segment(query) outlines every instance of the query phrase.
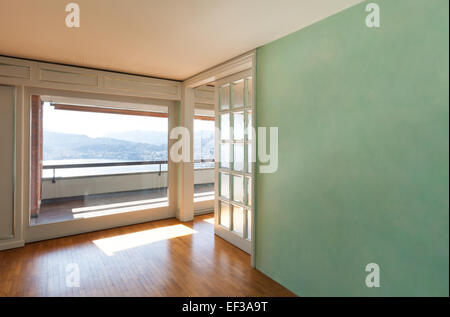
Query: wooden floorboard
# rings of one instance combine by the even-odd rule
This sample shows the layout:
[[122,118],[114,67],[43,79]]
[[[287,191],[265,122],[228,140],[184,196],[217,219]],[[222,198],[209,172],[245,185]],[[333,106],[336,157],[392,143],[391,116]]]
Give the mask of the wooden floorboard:
[[[0,296],[295,296],[294,294],[259,271],[251,268],[249,255],[215,235],[211,222],[212,214],[197,216],[194,221],[182,223],[175,219],[164,220],[94,232],[28,244],[22,248],[0,251]],[[69,274],[66,270],[68,264],[77,264],[80,274],[80,287],[66,287],[66,279]]]

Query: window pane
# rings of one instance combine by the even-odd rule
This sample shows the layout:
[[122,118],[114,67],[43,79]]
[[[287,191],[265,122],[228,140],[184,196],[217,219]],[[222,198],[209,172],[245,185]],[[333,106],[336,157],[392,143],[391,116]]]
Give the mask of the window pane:
[[244,192],[243,183],[243,177],[241,176],[233,176],[233,200],[237,202],[243,202],[243,196]]
[[221,201],[219,202],[220,208],[220,224],[229,229],[230,227],[230,215],[229,204]]
[[[214,162],[208,161],[214,159],[215,133],[215,122],[213,121],[194,119],[194,160],[207,160],[207,162],[194,162],[194,201],[214,200]],[[220,151],[219,147],[218,151]]]
[[240,80],[238,81],[233,83],[232,86],[232,107],[235,108],[243,107],[244,105],[244,80]]
[[234,144],[233,147],[234,147],[233,160],[233,169],[236,171],[243,171],[244,165],[244,144]]
[[252,77],[248,77],[247,80],[247,102],[246,106],[248,107],[252,107],[253,105],[253,101],[252,90],[253,88]]
[[229,140],[230,138],[230,114],[226,113],[228,114],[222,114],[220,117],[220,130],[221,140]]
[[246,183],[247,199],[247,205],[250,206],[251,206],[251,199],[252,201],[251,192],[251,178],[246,178]]
[[247,117],[247,128],[246,126],[247,138],[248,140],[252,140],[253,136],[252,121],[252,113],[251,111],[247,111],[246,113]]
[[233,121],[234,126],[233,128],[234,140],[243,140],[244,138],[244,117],[243,112],[237,112],[233,114],[234,122]]
[[244,226],[244,212],[242,207],[234,206],[233,207],[233,231],[241,236],[243,236]]
[[225,168],[230,168],[230,145],[229,143],[225,143],[220,145],[220,167]]
[[[82,99],[78,99],[80,106],[76,111],[63,105],[57,106],[46,101],[42,106],[42,122],[32,122],[42,125],[42,155],[43,173],[36,180],[42,183],[40,215],[32,220],[33,225],[116,214],[125,212],[164,207],[168,205],[168,118],[149,116],[140,116],[124,109],[119,112],[106,108],[96,108],[95,112],[85,110],[93,108],[83,107]],[[54,199],[63,199],[64,203],[59,204],[58,208],[54,208]],[[94,104],[86,101],[85,106]],[[56,166],[55,170],[48,165]]]
[[229,176],[228,174],[220,173],[220,196],[229,199]]
[[220,106],[220,110],[230,109],[229,108],[229,101],[230,91],[229,86],[228,84],[221,87],[220,86],[219,92]]
[[248,160],[247,165],[247,172],[250,173],[252,172],[252,144],[247,144],[247,156]]
[[252,234],[251,227],[251,210],[247,210],[247,239],[250,240],[251,240],[251,232]]
[[[194,160],[210,160],[214,159],[215,131],[215,121],[210,121],[195,119],[194,122]],[[214,162],[198,162],[194,164],[194,169],[210,168],[214,168]]]

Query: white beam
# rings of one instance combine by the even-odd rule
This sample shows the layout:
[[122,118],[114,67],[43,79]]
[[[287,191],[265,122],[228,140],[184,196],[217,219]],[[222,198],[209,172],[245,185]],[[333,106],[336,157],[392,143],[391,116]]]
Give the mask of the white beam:
[[195,100],[194,89],[186,87],[184,84],[181,91],[180,120],[180,125],[189,131],[190,157],[189,162],[181,161],[179,164],[180,174],[178,185],[179,196],[177,212],[177,218],[181,221],[189,221],[193,220],[194,214],[194,174],[193,151],[193,132]]

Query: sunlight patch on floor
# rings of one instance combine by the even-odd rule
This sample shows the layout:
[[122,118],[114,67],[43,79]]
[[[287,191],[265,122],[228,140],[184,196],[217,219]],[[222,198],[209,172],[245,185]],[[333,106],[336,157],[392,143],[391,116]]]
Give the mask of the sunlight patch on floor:
[[155,242],[194,234],[199,232],[181,224],[152,229],[106,238],[95,240],[92,242],[106,254],[110,256],[117,252],[153,243]]
[[206,222],[214,225],[214,217],[209,218],[204,219],[202,220]]

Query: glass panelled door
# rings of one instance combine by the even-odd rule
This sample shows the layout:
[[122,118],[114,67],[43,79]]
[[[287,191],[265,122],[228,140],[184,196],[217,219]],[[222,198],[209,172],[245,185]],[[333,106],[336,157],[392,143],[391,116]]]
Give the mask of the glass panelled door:
[[253,154],[254,150],[253,119],[254,105],[252,72],[248,70],[223,79],[216,83],[216,127],[220,129],[217,136],[218,152],[218,162],[216,162],[215,171],[216,188],[215,193],[215,233],[246,252],[251,253],[253,206],[252,200],[253,184]]

